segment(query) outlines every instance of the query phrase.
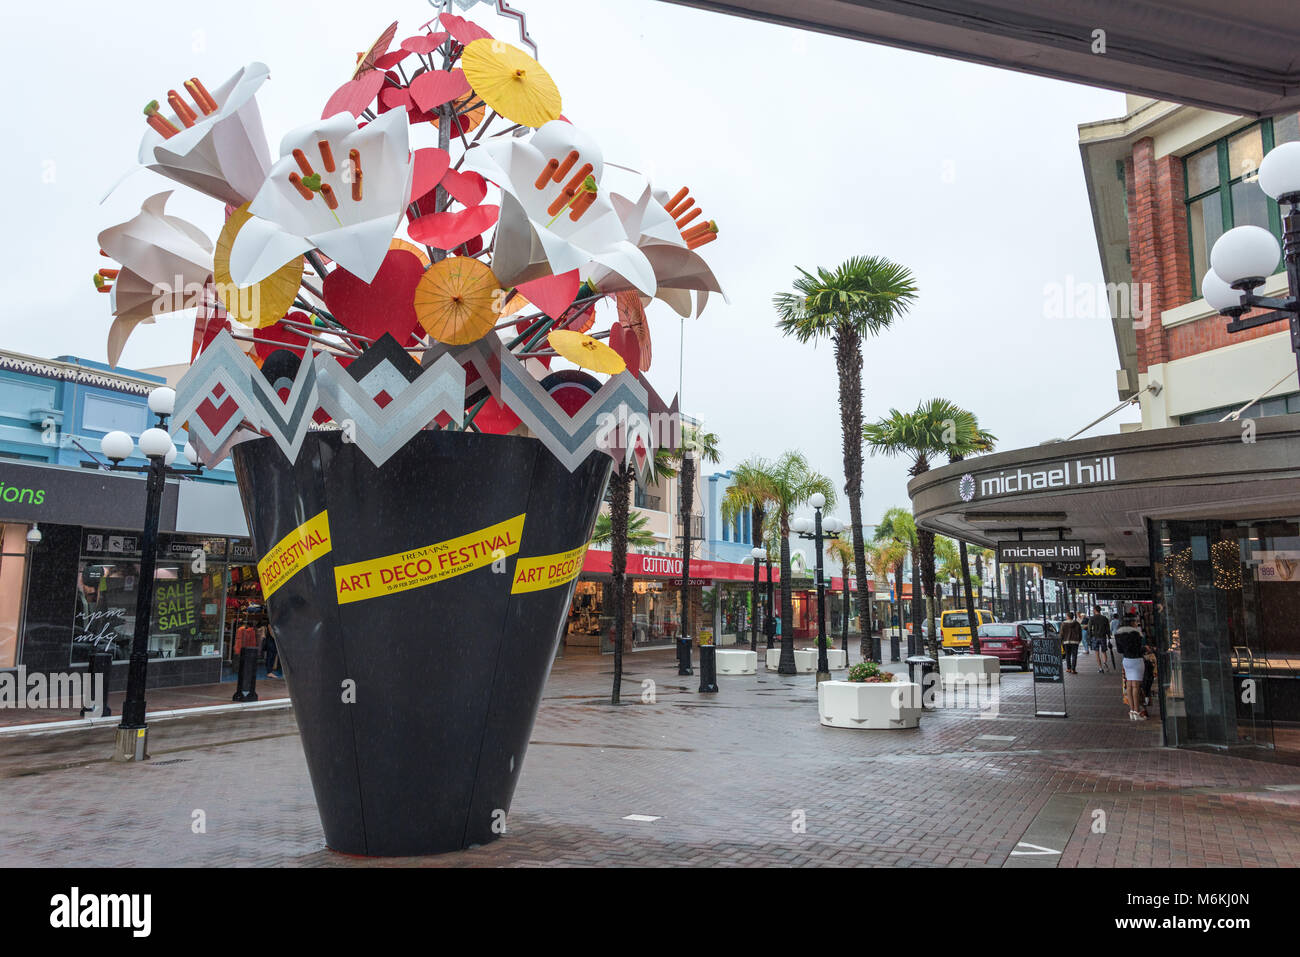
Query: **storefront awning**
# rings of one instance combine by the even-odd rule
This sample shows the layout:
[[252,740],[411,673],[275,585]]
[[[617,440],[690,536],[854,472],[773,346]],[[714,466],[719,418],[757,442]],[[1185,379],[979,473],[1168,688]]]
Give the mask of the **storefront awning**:
[[[659,578],[667,579],[680,578],[682,571],[682,559],[678,556],[667,556],[632,553],[627,555],[626,574],[632,577]],[[748,563],[735,563],[692,558],[690,566],[690,576],[692,580],[752,582],[753,566]],[[587,574],[611,574],[611,553],[605,550],[589,549],[584,555],[583,572]],[[827,577],[832,591],[843,591],[842,577]],[[774,582],[780,581],[780,567],[773,563],[772,578]],[[765,566],[760,566],[760,582],[766,586],[767,574]],[[856,591],[856,583],[850,579],[850,591]],[[869,590],[873,588],[872,581],[868,579]]]
[[887,0],[668,0],[674,3],[801,28],[1228,112],[1266,115],[1300,108],[1300,23],[1296,20],[1293,0],[1242,0],[1229,4],[1210,0]]
[[929,530],[989,547],[1022,535],[1027,539],[1069,538],[1104,547],[1107,558],[1144,566],[1149,560],[1146,519],[1244,519],[1273,517],[1300,513],[1300,413],[1252,420],[1134,432],[1051,444],[981,456],[926,472],[910,481],[908,488],[919,525]]

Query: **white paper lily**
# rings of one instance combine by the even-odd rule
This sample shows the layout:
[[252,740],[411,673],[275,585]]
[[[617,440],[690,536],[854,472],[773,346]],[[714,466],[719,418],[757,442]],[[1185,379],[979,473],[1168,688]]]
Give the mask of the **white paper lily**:
[[148,126],[139,150],[139,162],[151,170],[228,204],[238,206],[248,201],[262,184],[270,166],[270,153],[255,93],[270,75],[265,64],[255,62],[243,68],[211,93],[219,109],[211,115],[198,114],[194,126],[188,128],[173,114],[161,113],[181,131],[167,139]]
[[110,292],[110,307],[115,320],[109,335],[109,362],[115,365],[126,339],[138,323],[151,321],[153,317],[193,307],[213,271],[213,245],[201,229],[186,220],[165,213],[166,203],[173,192],[169,190],[150,197],[142,204],[140,213],[130,220],[102,231],[97,237],[101,249],[122,266]]
[[[299,128],[284,136],[279,159],[249,207],[253,216],[237,234],[231,253],[231,276],[242,287],[265,278],[286,263],[314,247],[368,284],[377,273],[408,203],[413,170],[406,110],[389,110],[358,130],[356,117],[344,112]],[[337,197],[337,209],[332,211],[320,192],[307,201],[290,179],[291,173],[301,175],[300,165],[293,155],[295,149],[302,150],[311,168]],[[362,188],[360,201],[353,201],[350,151],[356,149],[359,155]],[[327,172],[319,144],[328,141],[335,169]]]
[[[517,202],[513,208],[503,200],[493,270],[505,285],[537,277],[535,253],[539,250],[552,272],[558,274],[595,263],[606,265],[629,278],[646,296],[655,294],[654,270],[629,238],[608,196],[599,188],[604,169],[603,152],[590,136],[562,119],[546,123],[526,140],[505,136],[468,151],[464,166],[484,176]],[[572,177],[588,163],[598,188],[596,200],[575,222],[566,208],[557,216],[549,211],[566,183],[546,182],[540,190],[536,184],[551,159],[563,162],[575,150],[579,157],[565,175]],[[507,249],[534,253],[526,258],[500,254]],[[522,210],[523,216],[509,215]]]
[[[621,194],[611,194],[611,201],[630,242],[634,242],[641,256],[649,262],[655,276],[656,290],[652,297],[662,300],[679,315],[685,318],[702,312],[710,293],[718,293],[729,301],[706,261],[695,251],[688,249],[675,222],[663,205],[667,193],[654,194],[648,182],[636,201]],[[583,271],[583,278],[591,280],[601,292],[614,293],[640,287],[634,278],[623,273],[612,263],[596,264]],[[692,305],[692,290],[696,294]]]

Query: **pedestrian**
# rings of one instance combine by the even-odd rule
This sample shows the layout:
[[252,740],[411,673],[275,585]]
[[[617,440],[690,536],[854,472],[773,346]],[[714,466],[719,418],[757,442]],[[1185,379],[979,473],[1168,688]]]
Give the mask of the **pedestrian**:
[[1110,634],[1110,624],[1102,614],[1100,607],[1093,605],[1093,614],[1087,621],[1088,632],[1096,655],[1099,673],[1105,673],[1107,669],[1105,655],[1108,645]]
[[275,638],[268,624],[264,629],[265,635],[263,645],[266,660],[267,678],[281,678],[277,670],[279,666],[278,650]]
[[1115,636],[1116,647],[1122,658],[1130,720],[1146,720],[1148,716],[1143,700],[1142,688],[1146,664],[1144,658],[1144,643],[1142,634],[1135,625],[1137,617],[1129,613],[1122,624],[1117,630]]
[[1076,620],[1074,611],[1068,611],[1066,620],[1062,623],[1060,633],[1065,661],[1065,668],[1068,673],[1077,675],[1077,662],[1079,647],[1082,636],[1082,625]]
[[1150,644],[1143,644],[1144,672],[1142,689],[1143,695],[1143,707],[1149,707],[1152,688],[1156,676],[1157,660],[1154,646]]

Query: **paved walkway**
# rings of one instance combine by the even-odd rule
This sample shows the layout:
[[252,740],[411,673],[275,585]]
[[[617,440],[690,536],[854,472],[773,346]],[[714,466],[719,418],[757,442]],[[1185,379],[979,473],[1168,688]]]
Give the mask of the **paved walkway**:
[[[1300,866],[1300,765],[1162,748],[1158,721],[1130,722],[1114,676],[1069,676],[1069,719],[1034,718],[1030,676],[1006,670],[995,717],[970,709],[926,713],[919,730],[883,732],[830,729],[818,725],[813,676],[721,677],[719,695],[699,695],[695,678],[677,678],[670,653],[628,654],[623,707],[608,706],[611,659],[571,657],[556,663],[503,838],[489,845],[433,858],[378,860],[345,857],[326,850],[291,710],[230,713],[158,722],[151,726],[152,761],[141,765],[110,764],[111,727],[0,738],[0,865],[225,865],[356,866],[724,865],[1115,866]],[[654,681],[654,703],[642,703],[642,681]]]

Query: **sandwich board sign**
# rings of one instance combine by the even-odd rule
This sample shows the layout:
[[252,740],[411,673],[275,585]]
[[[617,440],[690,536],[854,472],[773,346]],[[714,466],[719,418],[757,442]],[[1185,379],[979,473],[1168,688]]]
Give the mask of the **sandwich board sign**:
[[[1035,708],[1035,716],[1068,717],[1065,695],[1064,669],[1060,639],[1059,635],[1051,632],[1045,627],[1042,635],[1032,636],[1031,655],[1031,664],[1033,676]],[[1036,685],[1040,684],[1060,684],[1062,694],[1062,709],[1058,711],[1044,711],[1039,708]]]

